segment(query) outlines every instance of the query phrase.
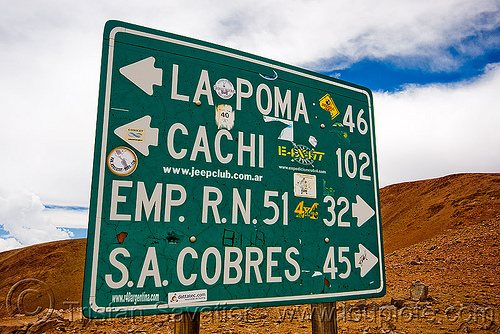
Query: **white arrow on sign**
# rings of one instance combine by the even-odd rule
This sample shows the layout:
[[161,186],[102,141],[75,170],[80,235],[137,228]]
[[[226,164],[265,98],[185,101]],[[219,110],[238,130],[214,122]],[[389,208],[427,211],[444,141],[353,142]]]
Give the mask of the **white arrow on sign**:
[[151,116],[147,115],[143,117],[127,124],[121,126],[115,129],[114,133],[145,156],[149,156],[149,145],[158,146],[158,138],[159,128],[150,128]]
[[366,248],[361,244],[359,244],[359,252],[355,254],[355,266],[356,268],[360,268],[360,276],[363,277],[378,263],[378,258],[373,254]]
[[356,195],[356,203],[352,203],[352,211],[353,217],[357,217],[357,226],[360,227],[375,214],[375,211],[358,195]]
[[150,57],[123,67],[118,70],[123,75],[138,87],[150,96],[153,95],[153,85],[162,86],[162,68],[154,68],[155,61],[155,57]]

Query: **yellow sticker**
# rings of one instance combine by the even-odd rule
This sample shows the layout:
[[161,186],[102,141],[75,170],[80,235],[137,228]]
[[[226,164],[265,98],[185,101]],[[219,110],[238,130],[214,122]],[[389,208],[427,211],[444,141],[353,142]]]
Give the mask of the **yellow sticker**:
[[322,108],[327,111],[330,112],[332,121],[336,116],[338,116],[340,113],[335,104],[333,100],[330,96],[331,95],[327,94],[324,96],[319,100],[321,108]]
[[308,217],[311,219],[318,219],[318,213],[317,211],[318,203],[314,203],[311,207],[308,207],[304,206],[304,201],[301,201],[297,206],[294,212],[297,213],[296,217],[299,218],[303,218]]

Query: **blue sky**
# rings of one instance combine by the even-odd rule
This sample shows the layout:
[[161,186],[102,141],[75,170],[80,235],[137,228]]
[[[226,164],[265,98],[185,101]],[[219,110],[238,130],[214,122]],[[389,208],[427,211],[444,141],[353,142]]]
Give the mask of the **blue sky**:
[[[449,71],[431,71],[414,66],[410,64],[406,67],[402,67],[390,61],[382,62],[378,60],[364,60],[354,64],[350,67],[343,70],[328,72],[323,73],[331,76],[338,77],[350,82],[354,82],[371,89],[375,91],[386,91],[391,92],[403,89],[405,85],[411,84],[422,85],[441,83],[454,83],[461,82],[465,80],[472,80],[484,74],[486,65],[500,62],[500,48],[497,46],[496,48],[484,50],[484,54],[472,59],[465,59],[463,64],[455,70]],[[498,28],[497,32],[500,36],[500,31]]]
[[107,20],[116,19],[215,43],[312,70],[370,88],[374,94],[380,186],[464,172],[498,172],[500,168],[500,130],[500,108],[496,98],[500,84],[500,0],[386,1],[245,1],[183,1],[105,2],[93,0],[68,3],[62,0],[20,1],[5,3],[0,14],[0,81],[2,132],[4,140],[0,142],[3,161],[0,177],[0,251],[47,241],[83,236],[85,230],[89,200],[103,26]]
[[487,65],[500,62],[500,27],[496,26],[495,28],[485,30],[479,29],[471,35],[465,35],[456,43],[447,47],[443,52],[444,56],[451,60],[452,66],[436,67],[431,60],[424,57],[407,57],[389,56],[383,59],[363,59],[344,69],[324,72],[324,74],[335,76],[350,82],[354,82],[367,87],[374,91],[386,91],[390,92],[402,89],[408,84],[425,85],[437,83],[455,83],[468,80],[473,80],[484,74]]

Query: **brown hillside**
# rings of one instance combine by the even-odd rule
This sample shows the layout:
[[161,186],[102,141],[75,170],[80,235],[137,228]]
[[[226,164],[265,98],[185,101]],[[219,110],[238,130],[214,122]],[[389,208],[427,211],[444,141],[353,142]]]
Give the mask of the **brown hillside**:
[[[6,312],[5,299],[10,289],[15,283],[27,278],[34,278],[46,283],[54,293],[55,308],[59,309],[68,307],[62,303],[69,300],[74,301],[81,300],[85,257],[86,239],[77,239],[52,242],[32,246],[0,253],[0,316],[4,316]],[[37,290],[43,291],[43,286],[36,286]],[[28,298],[35,298],[34,294],[29,294]],[[44,305],[49,301],[44,299],[41,305]]]
[[[363,316],[361,321],[345,320],[354,313],[346,313],[355,302],[338,304],[339,332],[392,333],[439,333],[464,332],[496,333],[500,331],[500,284],[498,280],[500,274],[500,174],[458,174],[436,179],[397,184],[383,188],[380,192],[385,254],[387,290],[386,296],[377,300],[357,303],[363,305],[387,307],[385,312],[395,315],[406,307],[421,315],[423,306],[435,313],[434,321],[427,317],[407,321],[402,318],[373,322]],[[6,317],[7,313],[5,300],[12,286],[24,278],[36,278],[44,282],[53,291],[56,309],[68,309],[67,301],[81,301],[86,240],[81,239],[47,243],[0,253],[0,317],[0,334],[9,328],[36,321],[31,318],[19,318]],[[244,322],[238,314],[234,319],[208,312],[202,314],[202,333],[250,332],[255,333],[311,333],[311,324],[303,318],[309,314],[310,305],[297,306],[297,319],[284,319],[284,307],[250,310]],[[145,322],[128,322],[124,320],[109,320],[99,323],[51,321],[58,326],[47,333],[105,333],[118,332],[173,333],[172,316],[146,317]],[[417,279],[429,285],[430,299],[420,304],[408,300],[408,288]],[[458,308],[472,305],[476,310],[472,321],[451,317],[450,305]],[[481,316],[480,310],[491,311],[495,319]],[[44,304],[39,300],[29,300],[24,304]],[[405,304],[402,309],[400,304],[390,304],[395,300]],[[471,313],[461,313],[465,317]]]
[[444,233],[449,230],[461,227],[475,225],[484,221],[500,217],[500,174],[457,174],[435,179],[397,184],[385,187],[380,190],[381,210],[385,253],[387,254],[395,250],[418,243]]

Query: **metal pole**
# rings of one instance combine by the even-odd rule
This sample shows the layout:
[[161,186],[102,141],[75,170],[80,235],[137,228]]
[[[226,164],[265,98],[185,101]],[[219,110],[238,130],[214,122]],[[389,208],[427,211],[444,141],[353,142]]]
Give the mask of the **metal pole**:
[[312,333],[315,334],[338,334],[337,325],[336,302],[330,302],[328,303],[320,303],[311,305],[311,311]]
[[200,324],[200,312],[182,312],[180,315],[180,319],[176,320],[175,323],[174,334],[199,334]]

